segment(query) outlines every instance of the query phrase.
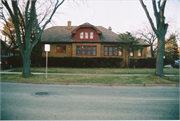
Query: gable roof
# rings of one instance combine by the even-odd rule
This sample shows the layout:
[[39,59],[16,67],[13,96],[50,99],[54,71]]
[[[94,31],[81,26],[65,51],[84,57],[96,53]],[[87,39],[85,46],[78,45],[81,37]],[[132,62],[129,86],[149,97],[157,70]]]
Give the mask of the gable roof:
[[[70,43],[75,42],[73,43],[84,42],[82,43],[86,42],[89,43],[91,42],[96,43],[96,41],[77,41],[73,41],[73,37],[74,37],[72,33],[70,33],[79,27],[80,26],[71,26],[71,29],[67,29],[67,26],[56,26],[49,28],[44,31],[41,36],[41,42],[46,43]],[[117,40],[118,36],[119,35],[101,26],[93,26],[102,33],[99,35],[100,41],[97,41],[99,43],[121,43],[121,41]],[[139,43],[139,45],[143,45],[148,46],[150,45],[146,43],[142,40],[140,40]],[[91,27],[91,24],[87,23],[85,23],[81,25],[85,25],[88,26],[90,25]]]
[[94,26],[87,22],[83,24],[74,29],[74,30],[70,33],[75,34],[78,29],[81,28],[94,28],[92,29],[96,30],[97,34],[101,34],[103,33]]

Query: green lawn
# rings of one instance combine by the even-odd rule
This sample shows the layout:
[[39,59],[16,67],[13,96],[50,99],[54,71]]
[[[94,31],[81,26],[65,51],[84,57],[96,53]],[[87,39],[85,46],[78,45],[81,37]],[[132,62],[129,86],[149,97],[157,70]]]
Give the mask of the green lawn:
[[[155,71],[155,69],[133,69],[105,68],[48,68],[48,73],[65,73],[84,74],[151,74],[148,76],[144,76],[146,75],[140,76],[111,76],[83,75],[58,75],[48,74],[48,79],[46,79],[46,75],[45,74],[39,75],[32,75],[28,77],[22,77],[22,75],[18,75],[14,74],[10,75],[11,74],[1,74],[1,80],[4,81],[26,82],[35,82],[33,83],[40,82],[47,82],[66,83],[70,82],[81,83],[98,83],[109,84],[113,83],[126,84],[179,84],[179,76],[172,76],[160,78],[160,77],[154,75]],[[179,73],[179,69],[167,68],[169,69],[164,69],[164,74],[169,74],[178,75]],[[31,72],[38,72],[45,73],[46,69],[47,68],[31,68]],[[15,72],[22,72],[22,68],[18,68],[20,69],[12,70]]]
[[92,75],[88,76],[84,75],[48,75],[48,79],[46,81],[46,75],[32,75],[28,77],[22,77],[22,75],[18,75],[14,74],[10,75],[11,74],[1,74],[1,80],[3,81],[7,81],[24,82],[68,82],[85,83],[99,83],[108,84],[112,83],[129,84],[179,84],[179,76],[169,77],[165,77],[161,78],[154,75],[146,76],[126,76],[128,77],[120,76],[96,76]]
[[[132,68],[128,69],[110,68],[48,68],[48,73],[74,73],[81,74],[79,73],[84,74],[153,74],[155,73],[155,69],[134,69]],[[168,74],[179,75],[179,69],[169,68],[171,69],[167,68],[163,70],[164,72],[164,74]],[[46,72],[46,68],[31,68],[31,72],[39,72],[44,73]],[[22,72],[23,69],[22,68],[18,68],[20,69],[13,70],[13,72]]]

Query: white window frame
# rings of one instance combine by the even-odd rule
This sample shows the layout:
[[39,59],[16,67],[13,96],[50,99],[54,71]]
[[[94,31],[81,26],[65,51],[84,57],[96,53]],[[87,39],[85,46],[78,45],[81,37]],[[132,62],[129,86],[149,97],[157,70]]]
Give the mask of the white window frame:
[[132,48],[130,48],[130,57],[133,57],[134,55],[134,49]]
[[93,39],[93,32],[90,32],[90,39]]
[[122,47],[118,47],[118,56],[122,56]]
[[84,37],[84,32],[80,32],[80,39],[83,39]]
[[142,52],[140,48],[138,51],[138,57],[141,57],[142,56]]
[[88,39],[88,32],[85,32],[85,39]]

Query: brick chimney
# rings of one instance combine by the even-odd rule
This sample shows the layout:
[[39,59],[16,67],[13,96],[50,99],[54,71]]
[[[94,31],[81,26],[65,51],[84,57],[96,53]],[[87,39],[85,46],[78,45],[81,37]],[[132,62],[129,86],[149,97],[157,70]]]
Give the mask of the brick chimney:
[[110,27],[109,26],[108,30],[112,31],[112,28]]
[[70,30],[71,28],[71,21],[68,21],[67,29]]

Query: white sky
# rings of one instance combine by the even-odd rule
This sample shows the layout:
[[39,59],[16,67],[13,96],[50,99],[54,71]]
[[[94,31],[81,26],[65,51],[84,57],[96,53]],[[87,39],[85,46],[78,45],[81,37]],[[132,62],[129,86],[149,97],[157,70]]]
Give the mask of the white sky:
[[[68,21],[70,20],[72,22],[72,26],[77,26],[87,22],[95,26],[102,26],[106,28],[110,28],[108,27],[111,26],[113,32],[118,33],[124,33],[127,31],[131,32],[136,30],[145,26],[143,23],[148,23],[146,24],[150,25],[147,18],[145,13],[139,1],[140,0],[66,0],[58,9],[58,10],[56,14],[52,19],[52,23],[47,25],[46,29],[52,26],[66,26]],[[180,28],[180,1],[176,0],[169,0],[166,4],[165,12],[166,22],[170,23],[169,27],[169,30],[174,31]],[[154,19],[152,4],[151,0],[144,0],[145,3],[151,15],[152,19]],[[0,29],[2,29],[2,24],[0,24]]]
[[[143,27],[143,22],[149,24],[148,20],[144,11],[139,1],[140,0],[84,0],[82,3],[82,0],[78,0],[76,5],[76,3],[72,1],[74,0],[68,0],[70,1],[66,1],[59,7],[58,12],[54,18],[53,21],[54,24],[47,25],[49,27],[53,25],[56,26],[66,26],[68,20],[72,21],[72,25],[76,25],[74,26],[80,25],[86,22],[88,22],[96,26],[102,26],[106,28],[110,28],[108,27],[111,26],[113,32],[118,33],[123,33],[127,31],[133,31],[142,27]],[[168,0],[170,1],[166,3],[166,6],[165,11],[166,21],[170,24],[169,29],[175,29],[180,26],[180,25],[178,25],[180,22],[180,1],[174,0]],[[154,19],[152,4],[151,0],[144,0],[150,13],[152,18]]]

